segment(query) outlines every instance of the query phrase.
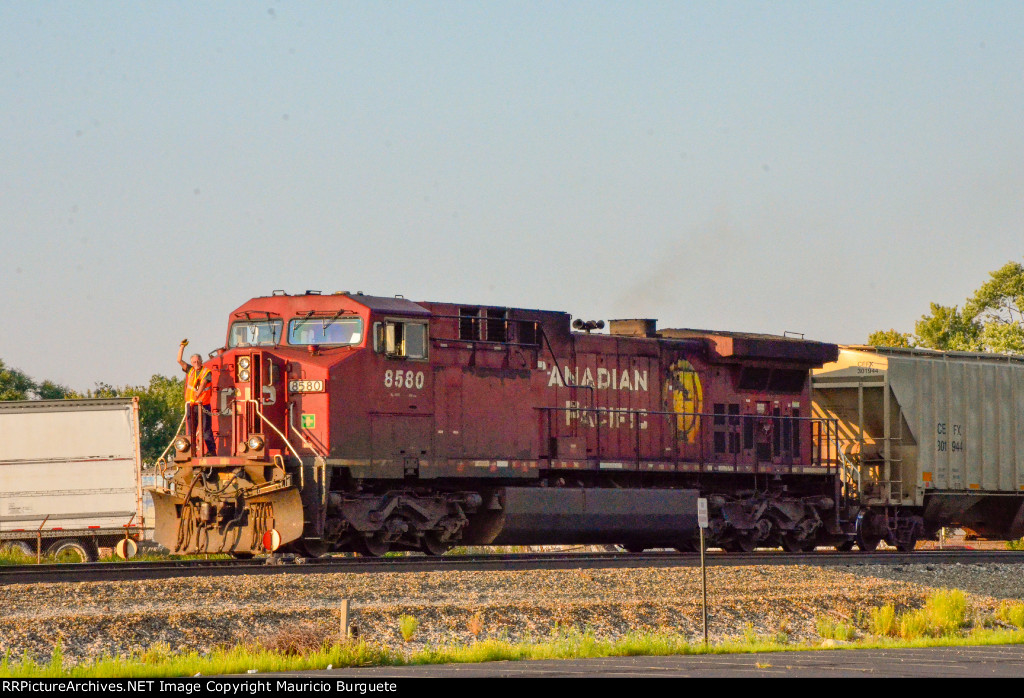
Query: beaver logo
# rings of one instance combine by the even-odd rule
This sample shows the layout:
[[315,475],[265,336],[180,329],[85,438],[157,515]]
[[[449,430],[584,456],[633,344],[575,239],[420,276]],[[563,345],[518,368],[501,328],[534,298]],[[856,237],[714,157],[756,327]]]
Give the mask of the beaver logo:
[[681,358],[669,366],[668,375],[664,385],[664,396],[667,409],[677,414],[677,438],[690,444],[696,443],[700,424],[700,414],[703,406],[703,394],[701,382],[698,374],[689,362]]

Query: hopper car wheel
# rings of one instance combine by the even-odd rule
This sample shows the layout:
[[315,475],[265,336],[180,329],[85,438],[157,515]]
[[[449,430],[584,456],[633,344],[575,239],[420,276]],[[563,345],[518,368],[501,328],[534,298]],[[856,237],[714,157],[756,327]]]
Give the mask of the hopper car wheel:
[[76,563],[85,562],[94,562],[98,560],[98,551],[95,544],[74,539],[68,539],[66,540],[60,540],[53,544],[46,552],[58,562],[72,562]]
[[240,560],[250,560],[254,558],[254,553],[250,552],[232,552],[231,555],[233,559]]
[[897,548],[900,552],[910,552],[915,550],[918,537],[916,530],[909,535],[898,538],[895,543]]
[[360,547],[362,552],[372,557],[382,557],[390,550],[390,544],[383,537],[382,533],[379,532],[371,536],[363,538]]
[[36,553],[35,548],[25,541],[8,541],[0,545],[0,552],[7,552],[16,551],[23,555],[32,557],[34,558]]
[[836,550],[842,552],[848,552],[852,550],[855,544],[855,540],[847,540],[840,543],[835,546]]
[[629,544],[623,544],[621,547],[625,550],[630,553],[642,553],[647,548],[642,544],[631,543]]
[[439,556],[444,554],[451,546],[448,542],[442,541],[437,533],[433,532],[427,532],[422,536],[421,545],[423,552],[431,556]]

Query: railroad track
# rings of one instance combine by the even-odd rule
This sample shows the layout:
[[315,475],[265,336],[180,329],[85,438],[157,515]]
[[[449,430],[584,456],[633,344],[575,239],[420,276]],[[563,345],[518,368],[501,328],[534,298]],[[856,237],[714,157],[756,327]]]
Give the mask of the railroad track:
[[[260,558],[246,561],[228,560],[204,560],[4,566],[0,568],[0,586],[8,584],[124,581],[178,578],[277,574],[529,570],[659,567],[692,567],[700,565],[700,555],[695,553],[651,552],[637,554],[610,552],[548,552],[544,553],[495,554],[435,557],[417,556],[380,558],[365,557],[304,559]],[[709,566],[786,565],[843,566],[870,564],[901,565],[941,564],[1024,563],[1024,551],[929,550],[903,553],[897,551],[788,553],[777,551],[765,551],[750,553],[708,553],[705,558]]]

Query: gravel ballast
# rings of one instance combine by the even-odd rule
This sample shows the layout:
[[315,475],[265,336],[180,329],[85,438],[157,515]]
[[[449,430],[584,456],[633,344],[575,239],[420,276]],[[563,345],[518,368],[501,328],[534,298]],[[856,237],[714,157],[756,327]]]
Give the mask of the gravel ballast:
[[[536,571],[351,574],[294,574],[106,583],[92,582],[6,586],[0,589],[5,614],[0,623],[0,652],[48,659],[57,640],[68,662],[108,655],[124,655],[164,644],[175,651],[205,651],[241,643],[273,644],[274,638],[297,630],[326,638],[339,633],[341,600],[350,599],[350,618],[363,640],[408,651],[434,646],[468,643],[476,639],[543,640],[562,630],[588,631],[604,640],[638,632],[683,633],[696,643],[702,639],[700,569],[682,568]],[[1024,577],[1021,566],[998,564],[946,565],[852,565],[847,567],[783,566],[714,567],[708,569],[710,632],[713,643],[756,634],[795,642],[819,640],[815,622],[820,615],[847,622],[877,606],[892,603],[899,608],[920,607],[929,592],[943,587],[964,590],[973,613],[991,615],[1002,600],[1024,600]],[[398,619],[405,614],[415,617],[419,624],[410,642],[403,642]]]

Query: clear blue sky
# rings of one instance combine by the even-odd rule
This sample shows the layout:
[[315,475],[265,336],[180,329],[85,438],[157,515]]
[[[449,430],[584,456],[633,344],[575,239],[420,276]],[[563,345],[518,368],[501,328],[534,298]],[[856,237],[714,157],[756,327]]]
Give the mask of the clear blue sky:
[[83,390],[97,382],[142,383],[153,373],[176,374],[176,345],[185,336],[205,352],[223,344],[228,311],[253,296],[280,289],[348,290],[410,298],[550,308],[589,318],[657,317],[662,325],[774,332],[793,330],[824,341],[859,342],[880,327],[909,331],[931,301],[958,305],[998,267],[1024,253],[1024,2],[173,2],[5,2],[0,6],[0,291],[3,301],[0,359],[29,373]]

